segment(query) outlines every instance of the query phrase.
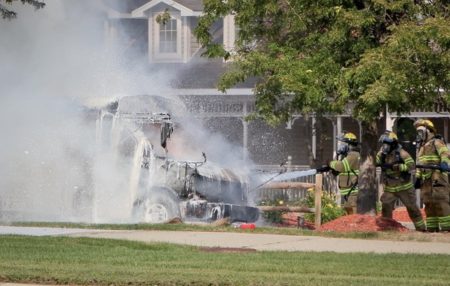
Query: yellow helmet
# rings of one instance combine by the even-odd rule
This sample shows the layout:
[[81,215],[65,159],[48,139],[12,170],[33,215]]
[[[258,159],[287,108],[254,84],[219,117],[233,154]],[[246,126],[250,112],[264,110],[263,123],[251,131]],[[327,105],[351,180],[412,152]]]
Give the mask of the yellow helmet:
[[414,122],[414,126],[416,129],[421,126],[423,126],[430,130],[431,132],[436,133],[436,129],[434,125],[430,120],[424,119],[419,119]]
[[387,130],[386,129],[385,133],[380,136],[379,141],[379,142],[384,143],[390,144],[397,143],[398,143],[398,136],[394,132]]
[[337,138],[338,140],[349,144],[356,145],[358,144],[358,141],[356,135],[350,132],[346,132],[341,136]]

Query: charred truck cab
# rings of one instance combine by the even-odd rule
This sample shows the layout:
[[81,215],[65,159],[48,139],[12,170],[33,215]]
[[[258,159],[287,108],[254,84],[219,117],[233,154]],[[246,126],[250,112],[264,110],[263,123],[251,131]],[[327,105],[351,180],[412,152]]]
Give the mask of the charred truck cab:
[[184,107],[177,103],[173,103],[170,99],[158,96],[127,96],[99,110],[98,126],[104,119],[105,115],[109,115],[114,119],[112,125],[114,130],[111,139],[112,144],[116,144],[121,156],[133,161],[134,165],[139,164],[139,169],[134,175],[136,180],[131,180],[130,195],[132,199],[132,216],[135,221],[141,223],[163,223],[179,219],[183,221],[195,220],[214,221],[220,219],[227,218],[232,222],[255,222],[259,216],[259,209],[248,205],[248,178],[231,170],[220,167],[208,161],[204,152],[202,160],[196,161],[177,160],[171,157],[167,143],[174,131],[174,126],[171,115],[167,110],[178,111]]

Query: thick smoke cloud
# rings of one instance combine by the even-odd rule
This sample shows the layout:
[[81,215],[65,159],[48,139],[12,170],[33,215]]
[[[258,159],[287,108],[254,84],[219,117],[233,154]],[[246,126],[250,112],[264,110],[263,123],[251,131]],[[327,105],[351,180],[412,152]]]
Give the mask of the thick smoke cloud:
[[[17,4],[12,7],[18,14],[18,18],[11,21],[2,20],[0,32],[0,131],[1,137],[0,162],[0,221],[15,221],[19,220],[40,221],[129,222],[130,198],[128,191],[132,167],[130,162],[117,163],[117,158],[113,150],[106,148],[99,150],[96,137],[95,113],[87,112],[86,103],[92,104],[105,102],[128,95],[147,94],[169,94],[171,75],[154,69],[150,75],[148,61],[140,55],[130,55],[124,46],[108,40],[104,14],[99,7],[102,1],[92,0],[65,1],[61,0],[48,0],[45,8],[37,11],[28,6]],[[229,144],[219,134],[213,135],[206,133],[199,122],[185,118],[183,131],[173,137],[171,143],[175,153],[185,159],[201,159],[201,151],[205,151],[210,159],[231,167],[242,166],[241,149]]]
[[[106,100],[126,94],[138,94],[165,88],[167,75],[156,74],[152,77],[142,77],[144,65],[128,65],[123,56],[121,47],[106,41],[104,16],[98,8],[100,1],[65,1],[51,0],[43,10],[34,11],[31,7],[19,4],[12,6],[18,13],[18,19],[1,22],[0,37],[0,129],[2,136],[0,155],[0,211],[2,220],[41,220],[92,221],[92,209],[83,209],[92,198],[91,190],[95,188],[105,191],[99,193],[103,211],[111,218],[120,221],[120,206],[124,185],[128,179],[127,165],[111,168],[112,155],[95,149],[95,121],[88,117],[84,103]],[[111,214],[111,209],[115,209],[116,214]]]

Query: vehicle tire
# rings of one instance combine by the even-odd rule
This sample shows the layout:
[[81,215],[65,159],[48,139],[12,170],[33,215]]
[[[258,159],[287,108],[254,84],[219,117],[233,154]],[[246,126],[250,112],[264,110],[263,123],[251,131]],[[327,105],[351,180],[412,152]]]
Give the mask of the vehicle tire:
[[166,223],[176,219],[181,219],[179,199],[176,193],[169,188],[161,187],[153,187],[143,195],[139,199],[135,201],[133,211],[136,220],[140,223],[152,223],[150,224]]

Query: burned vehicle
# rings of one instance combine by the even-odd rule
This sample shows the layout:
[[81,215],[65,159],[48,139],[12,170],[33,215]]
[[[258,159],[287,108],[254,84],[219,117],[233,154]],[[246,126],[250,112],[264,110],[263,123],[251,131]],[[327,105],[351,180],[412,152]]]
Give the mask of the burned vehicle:
[[249,206],[248,193],[249,187],[247,177],[229,169],[223,168],[207,160],[206,154],[199,152],[198,160],[192,160],[178,159],[171,154],[168,142],[172,139],[174,131],[178,125],[173,122],[172,114],[182,111],[184,107],[181,103],[164,97],[143,95],[141,96],[126,96],[109,104],[100,110],[98,114],[97,126],[104,127],[107,117],[112,120],[110,128],[109,144],[117,148],[119,154],[131,163],[133,169],[130,176],[130,201],[132,205],[131,215],[136,222],[151,223],[161,223],[179,219],[184,221],[195,220],[213,221],[227,217],[231,222],[255,222],[259,216],[259,209]]

